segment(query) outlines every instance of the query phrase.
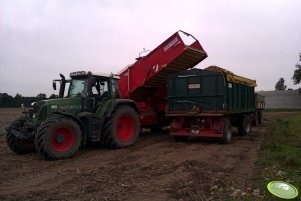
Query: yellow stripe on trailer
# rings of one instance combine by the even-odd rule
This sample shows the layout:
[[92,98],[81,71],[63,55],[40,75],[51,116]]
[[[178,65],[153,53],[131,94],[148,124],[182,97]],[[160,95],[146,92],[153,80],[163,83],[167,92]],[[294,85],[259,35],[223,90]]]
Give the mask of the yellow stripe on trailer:
[[243,84],[252,87],[256,87],[257,85],[255,80],[253,80],[240,76],[236,75],[232,72],[220,67],[216,66],[210,66],[204,69],[206,70],[216,72],[221,72],[225,74],[226,76],[227,81],[230,82]]

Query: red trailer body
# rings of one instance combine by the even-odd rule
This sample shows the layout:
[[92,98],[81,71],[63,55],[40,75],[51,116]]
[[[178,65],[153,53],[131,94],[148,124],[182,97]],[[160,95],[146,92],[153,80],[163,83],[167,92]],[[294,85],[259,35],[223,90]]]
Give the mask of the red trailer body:
[[[188,33],[179,30],[147,55],[143,57],[138,58],[135,63],[125,68],[119,73],[120,79],[118,82],[120,92],[122,98],[127,98],[136,101],[140,114],[140,122],[143,127],[149,127],[153,125],[163,125],[165,119],[166,99],[167,95],[166,91],[167,79],[168,76],[193,67],[199,63],[207,57],[207,54],[202,47],[198,40]],[[189,39],[188,44],[186,39]]]

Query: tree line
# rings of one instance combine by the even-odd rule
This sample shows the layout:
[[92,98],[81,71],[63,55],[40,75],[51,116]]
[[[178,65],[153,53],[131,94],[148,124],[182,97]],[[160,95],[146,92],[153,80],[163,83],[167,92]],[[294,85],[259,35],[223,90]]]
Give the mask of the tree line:
[[[47,99],[47,95],[43,93],[39,93],[37,96],[33,97],[25,97],[18,93],[13,97],[14,96],[9,95],[6,93],[0,93],[0,108],[7,107],[20,107],[22,103],[24,106],[29,107],[32,102],[36,102],[38,101]],[[49,99],[53,99],[58,97],[57,95],[53,94],[50,97],[49,95]]]
[[[295,69],[292,79],[294,84],[298,84],[301,83],[301,62],[300,64],[301,60],[301,52],[299,55],[299,61],[295,66],[296,69]],[[275,87],[276,92],[278,90],[286,90],[287,88],[286,84],[285,86],[285,82],[284,78],[280,78],[276,84]],[[290,89],[291,88],[287,89],[290,90]],[[300,92],[300,87],[299,90]]]

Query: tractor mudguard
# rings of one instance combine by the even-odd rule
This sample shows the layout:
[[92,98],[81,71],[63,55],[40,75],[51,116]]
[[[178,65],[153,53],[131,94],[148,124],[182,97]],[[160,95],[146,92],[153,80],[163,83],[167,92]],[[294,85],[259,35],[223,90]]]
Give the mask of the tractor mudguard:
[[117,106],[122,105],[128,105],[135,109],[139,115],[139,111],[135,101],[130,99],[117,99],[113,101],[112,101],[111,105],[108,108],[106,112],[106,115],[105,115],[108,119],[112,114],[112,113]]

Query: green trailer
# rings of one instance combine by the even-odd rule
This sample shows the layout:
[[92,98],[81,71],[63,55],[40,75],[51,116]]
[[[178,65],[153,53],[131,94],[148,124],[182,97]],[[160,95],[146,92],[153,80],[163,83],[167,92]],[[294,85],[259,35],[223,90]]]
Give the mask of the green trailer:
[[256,97],[254,91],[256,85],[256,81],[252,80],[236,75],[229,71],[215,66],[211,66],[204,70],[198,69],[191,69],[169,77],[168,82],[168,100],[167,115],[172,118],[171,130],[170,132],[176,140],[181,141],[186,140],[189,136],[200,137],[214,137],[219,138],[225,143],[230,143],[232,139],[232,135],[231,126],[238,127],[238,131],[240,135],[248,135],[251,131],[252,125],[252,121],[258,123],[255,119],[258,118],[256,106]]

